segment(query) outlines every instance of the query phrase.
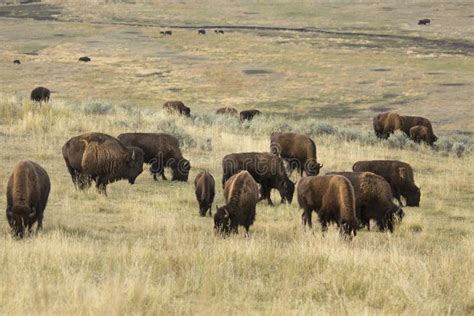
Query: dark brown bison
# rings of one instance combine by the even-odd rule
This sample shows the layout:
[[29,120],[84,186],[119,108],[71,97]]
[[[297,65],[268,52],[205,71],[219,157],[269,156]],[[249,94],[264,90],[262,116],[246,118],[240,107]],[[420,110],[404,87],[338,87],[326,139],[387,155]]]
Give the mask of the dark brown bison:
[[270,205],[274,205],[270,197],[271,189],[274,188],[278,190],[282,199],[282,203],[286,202],[291,203],[294,191],[294,184],[288,177],[285,171],[283,161],[278,156],[268,153],[262,153],[250,152],[248,153],[235,153],[227,155],[223,158],[222,167],[223,165],[223,174],[222,185],[224,186],[227,180],[233,175],[243,170],[247,170],[261,187],[260,191],[261,195],[260,200],[266,199]]
[[82,57],[80,57],[78,61],[83,62],[91,62],[91,58],[90,58],[86,56]]
[[222,30],[217,30],[217,29],[213,31],[217,34],[224,34],[224,31]]
[[245,110],[240,112],[240,121],[243,122],[246,120],[251,121],[256,115],[260,115],[262,113],[258,110],[254,109],[255,110]]
[[185,106],[183,102],[179,101],[168,101],[163,104],[163,109],[169,113],[170,114],[176,113],[190,117],[190,115],[191,111],[189,107]]
[[422,19],[418,21],[418,25],[430,25],[431,22],[430,19]]
[[415,185],[413,171],[410,165],[401,161],[391,160],[375,160],[371,161],[362,161],[356,162],[353,166],[353,171],[362,172],[366,171],[371,172],[383,177],[391,186],[393,196],[396,198],[400,206],[404,206],[401,201],[401,196],[405,197],[407,206],[419,206],[421,193],[420,189]]
[[216,114],[237,116],[238,113],[237,109],[236,109],[232,107],[223,107],[216,110]]
[[209,215],[212,216],[212,204],[214,200],[215,194],[215,182],[212,174],[206,171],[207,172],[200,172],[196,177],[194,182],[195,188],[195,193],[199,206],[199,211],[200,215],[204,217],[209,209]]
[[106,195],[106,185],[122,179],[127,179],[132,185],[140,174],[143,170],[143,164],[144,154],[141,148],[135,147],[126,147],[122,142],[111,136],[100,133],[88,133],[79,136],[73,137],[64,144],[62,151],[65,162],[69,172],[76,187],[82,190],[90,186],[91,182],[95,181],[98,192]]
[[24,232],[27,227],[29,232],[37,220],[37,232],[42,230],[43,216],[47,203],[50,190],[50,180],[46,171],[38,164],[28,160],[17,162],[7,184],[7,210],[6,208],[7,219],[14,235],[20,238],[24,237]]
[[377,137],[382,139],[386,139],[397,130],[401,129],[401,117],[397,113],[393,112],[387,112],[379,114],[373,118],[373,125],[374,131]]
[[50,98],[50,95],[51,93],[49,89],[42,87],[38,87],[33,90],[32,91],[30,97],[31,100],[37,102],[48,102]]
[[271,142],[270,147],[271,153],[279,156],[284,160],[288,162],[288,166],[289,174],[291,174],[294,169],[298,170],[301,176],[303,175],[303,171],[309,176],[318,175],[322,165],[317,162],[316,145],[312,139],[304,135],[293,133],[281,133],[275,132],[271,134]]
[[323,231],[327,231],[327,227],[330,222],[335,222],[339,227],[341,232],[350,238],[355,235],[359,225],[356,214],[355,196],[353,186],[346,177],[336,175],[324,176],[313,176],[302,178],[297,185],[297,193],[299,206],[303,209],[302,218],[303,225],[312,227],[312,212],[315,211],[318,215]]
[[166,36],[167,35],[171,35],[170,36],[172,35],[172,31],[168,30],[164,32]]
[[428,145],[433,146],[435,141],[437,140],[437,136],[433,135],[429,128],[425,126],[417,125],[410,128],[409,134],[410,132],[410,138],[414,141],[418,143],[422,142],[423,141],[428,144]]
[[206,34],[206,30],[204,29],[199,29],[198,32],[199,35],[205,35]]
[[393,197],[389,183],[382,177],[370,172],[331,172],[326,175],[341,175],[347,178],[353,186],[356,200],[356,212],[359,222],[363,226],[367,226],[370,231],[370,219],[375,220],[380,230],[383,231],[387,229],[392,233],[396,222],[400,222],[404,215],[403,209],[393,203]]
[[220,208],[216,206],[217,211],[214,217],[214,228],[216,232],[226,236],[231,233],[237,233],[239,224],[240,225],[245,227],[247,236],[249,232],[249,228],[253,223],[255,219],[256,209],[256,205],[259,199],[258,196],[258,186],[254,179],[248,171],[241,171],[229,178],[224,187],[224,196],[226,205]]
[[427,128],[430,135],[431,140],[434,142],[438,139],[437,138],[434,134],[432,126],[430,121],[427,119],[423,117],[417,116],[402,116],[400,117],[401,121],[401,124],[400,129],[409,137],[411,136],[410,133],[411,128],[415,126],[423,126]]
[[163,133],[125,133],[119,135],[118,138],[121,142],[127,146],[133,146],[141,148],[144,153],[144,162],[151,165],[150,170],[155,181],[157,181],[157,175],[161,175],[163,180],[167,180],[164,173],[164,168],[172,168],[172,181],[180,181],[187,182],[189,173],[191,167],[190,162],[184,158],[181,152],[178,139],[171,135]]
[[21,61],[17,59],[13,61],[13,64],[17,64],[20,65],[21,63]]

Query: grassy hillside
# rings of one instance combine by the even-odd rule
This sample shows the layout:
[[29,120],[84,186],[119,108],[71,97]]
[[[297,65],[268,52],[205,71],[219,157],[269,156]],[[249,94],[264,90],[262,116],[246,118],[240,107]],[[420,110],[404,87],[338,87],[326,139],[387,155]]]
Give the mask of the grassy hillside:
[[[474,77],[474,30],[470,1],[390,2],[272,1],[272,5],[261,1],[83,1],[47,0],[48,4],[0,6],[0,189],[0,208],[5,208],[5,186],[16,161],[29,158],[41,164],[51,176],[52,190],[45,214],[43,234],[18,241],[11,238],[5,216],[0,214],[0,314],[281,314],[445,314],[466,315],[474,313],[474,274],[473,155],[474,112],[472,108]],[[268,151],[272,131],[293,131],[310,135],[318,146],[318,160],[324,164],[322,172],[349,170],[355,161],[366,159],[398,159],[412,164],[422,195],[420,208],[404,207],[406,217],[393,234],[361,231],[351,243],[342,241],[334,227],[323,237],[317,224],[312,231],[303,229],[297,203],[281,205],[274,191],[275,208],[259,202],[256,221],[247,239],[242,234],[225,239],[214,236],[212,219],[200,217],[192,183],[197,172],[210,169],[217,182],[216,205],[223,205],[221,159],[230,152]],[[192,166],[189,183],[153,181],[146,168],[133,187],[124,181],[109,185],[107,199],[93,190],[76,192],[61,155],[61,147],[70,137],[90,131],[99,131],[115,136],[126,131],[167,132],[177,136]],[[371,117],[385,110],[429,117],[439,138],[435,149],[416,145],[399,133],[381,143],[371,131]],[[242,125],[234,118],[219,117],[212,114],[220,106],[261,109],[265,115]],[[164,100],[182,100],[193,109],[191,120],[160,113]],[[53,90],[51,102],[40,107],[28,101],[30,90],[41,85]],[[207,36],[197,36],[196,27],[221,26],[226,34],[217,36],[210,27]],[[432,18],[433,24],[423,28],[415,23],[422,17]],[[91,56],[92,63],[77,63],[78,57]],[[173,36],[161,37],[160,30],[173,30]],[[22,65],[13,65],[13,59],[21,59]]]

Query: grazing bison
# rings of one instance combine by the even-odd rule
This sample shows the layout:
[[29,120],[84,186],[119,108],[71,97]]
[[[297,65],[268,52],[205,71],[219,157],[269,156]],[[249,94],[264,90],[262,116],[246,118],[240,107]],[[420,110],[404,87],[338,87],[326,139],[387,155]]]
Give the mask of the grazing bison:
[[166,36],[167,35],[172,35],[172,31],[169,30],[164,32]]
[[422,19],[418,21],[418,25],[429,25],[431,23],[430,19]]
[[90,186],[91,182],[95,181],[98,192],[106,195],[106,185],[122,179],[128,179],[130,184],[134,184],[136,178],[140,175],[143,170],[143,165],[144,153],[140,148],[134,147],[126,147],[122,142],[111,136],[100,133],[87,133],[72,138],[65,143],[62,149],[64,159],[69,172],[76,187],[82,190]]
[[13,64],[17,64],[20,65],[21,63],[21,61],[17,59],[13,61]]
[[199,211],[200,215],[204,217],[209,209],[209,215],[212,216],[212,204],[214,200],[215,194],[215,182],[212,174],[206,171],[207,172],[202,172],[197,175],[194,182],[195,188],[195,193],[199,206]]
[[423,126],[427,128],[431,138],[434,143],[437,139],[437,138],[434,134],[432,126],[430,121],[427,119],[423,117],[417,116],[400,116],[401,124],[400,128],[408,137],[412,136],[410,134],[410,129],[413,127],[418,125]]
[[228,235],[231,233],[237,233],[239,224],[240,225],[245,227],[247,236],[249,232],[249,228],[253,223],[255,219],[256,207],[258,200],[258,186],[254,179],[248,171],[241,171],[234,175],[225,183],[224,196],[226,205],[220,208],[216,206],[217,211],[214,217],[215,231],[223,235]]
[[217,34],[224,34],[224,31],[222,30],[215,30],[213,31]]
[[362,161],[356,162],[353,166],[353,171],[362,172],[366,171],[374,173],[382,177],[390,184],[393,196],[396,198],[400,206],[404,206],[401,201],[401,196],[405,197],[407,206],[419,206],[421,193],[420,189],[415,185],[413,171],[410,165],[401,161],[391,160],[375,160],[371,161]]
[[91,58],[90,58],[86,56],[82,57],[80,57],[78,61],[83,62],[91,62]]
[[288,163],[289,174],[291,174],[294,169],[298,170],[301,176],[303,175],[303,171],[309,176],[318,175],[322,165],[317,162],[316,145],[312,139],[304,135],[293,133],[281,133],[275,132],[271,134],[271,142],[270,147],[271,153],[279,156]]
[[428,144],[428,145],[433,146],[435,141],[437,140],[437,137],[432,133],[428,127],[419,125],[418,125],[411,127],[409,132],[410,134],[410,138],[414,141],[418,143],[419,143],[423,141]]
[[222,167],[223,165],[223,176],[222,183],[223,187],[228,179],[233,175],[243,170],[247,171],[251,174],[255,181],[261,185],[261,195],[260,200],[266,199],[271,206],[273,203],[270,196],[272,187],[278,190],[282,199],[282,204],[286,201],[291,204],[294,191],[294,183],[288,178],[282,161],[278,156],[267,153],[262,153],[250,152],[248,153],[235,153],[227,155],[223,158]]
[[397,130],[401,128],[401,117],[397,113],[393,112],[387,112],[379,114],[373,118],[373,125],[375,133],[377,137],[382,139],[386,139]]
[[33,90],[32,90],[30,98],[32,101],[39,102],[48,102],[50,98],[50,95],[51,93],[49,89],[42,87],[38,87]]
[[190,117],[190,115],[191,111],[189,107],[185,106],[183,102],[179,101],[168,101],[163,104],[163,109],[167,111],[167,112],[171,114],[176,113]]
[[232,107],[223,107],[216,110],[216,114],[224,115],[228,115],[237,116],[238,112],[237,109],[236,109]]
[[172,181],[180,181],[187,182],[189,173],[191,166],[189,161],[184,158],[179,147],[179,142],[177,138],[171,135],[163,133],[125,133],[118,136],[118,139],[127,146],[132,146],[141,148],[144,153],[144,162],[151,165],[150,167],[150,171],[153,175],[154,180],[157,181],[157,175],[161,175],[163,180],[167,180],[164,173],[164,168],[167,167],[172,169]]
[[254,109],[252,110],[245,110],[240,112],[240,121],[242,122],[246,120],[251,121],[254,117],[254,116],[262,114],[261,113],[261,111]]
[[26,227],[29,232],[37,220],[37,232],[42,230],[42,225],[44,212],[47,203],[50,190],[50,179],[46,171],[38,164],[28,160],[17,162],[7,184],[7,210],[6,208],[7,220],[15,237],[23,238]]
[[198,32],[199,35],[205,35],[206,34],[206,30],[204,29],[199,29]]
[[393,233],[394,224],[402,219],[404,215],[403,209],[393,203],[393,197],[389,183],[382,177],[370,172],[332,172],[325,175],[340,175],[345,177],[350,181],[353,186],[356,200],[356,212],[359,222],[363,226],[367,226],[370,231],[370,219],[375,220],[380,230],[383,231],[387,229]]
[[299,206],[303,209],[302,218],[303,225],[312,227],[312,214],[313,210],[317,212],[323,231],[327,230],[328,223],[335,222],[338,226],[341,232],[350,238],[355,235],[359,225],[356,215],[354,189],[348,179],[342,176],[336,175],[324,176],[313,176],[302,178],[297,185],[297,193]]

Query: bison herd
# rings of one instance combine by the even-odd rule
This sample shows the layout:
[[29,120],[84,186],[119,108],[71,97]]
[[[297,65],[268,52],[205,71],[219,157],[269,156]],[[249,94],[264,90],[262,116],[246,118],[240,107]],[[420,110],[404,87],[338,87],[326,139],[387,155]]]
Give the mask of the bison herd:
[[[405,198],[407,206],[420,206],[420,189],[415,185],[413,170],[409,164],[393,160],[358,161],[354,164],[351,172],[328,172],[325,176],[318,175],[323,165],[318,162],[316,144],[309,136],[293,133],[271,133],[269,152],[249,152],[228,154],[222,158],[222,183],[225,205],[216,207],[214,218],[214,230],[224,236],[238,231],[238,226],[244,226],[247,234],[256,217],[256,205],[264,199],[272,206],[271,189],[277,190],[283,203],[291,204],[296,187],[298,206],[303,209],[302,224],[312,227],[312,213],[316,211],[323,231],[332,223],[336,224],[344,238],[351,239],[361,229],[365,227],[370,231],[370,221],[374,219],[380,231],[393,231],[404,215],[401,197]],[[128,180],[132,185],[143,170],[143,164],[148,164],[155,181],[159,175],[165,181],[164,168],[171,168],[172,180],[187,182],[191,166],[190,162],[183,157],[178,141],[174,136],[163,133],[124,133],[115,137],[105,134],[92,132],[73,137],[62,146],[62,154],[73,184],[77,190],[88,189],[94,181],[98,193],[107,195],[106,185],[121,180]],[[21,161],[14,168],[7,185],[7,219],[14,236],[22,238],[26,230],[30,232],[34,223],[37,222],[37,230],[41,230],[44,210],[46,206],[50,189],[50,180],[46,171],[33,161]],[[216,192],[214,177],[208,170],[197,174],[194,182],[195,192],[200,216],[212,215],[212,206]],[[166,102],[165,108],[187,115],[191,111],[181,102]],[[295,184],[288,176],[296,169],[302,178]],[[221,111],[226,114],[236,114],[227,108]]]

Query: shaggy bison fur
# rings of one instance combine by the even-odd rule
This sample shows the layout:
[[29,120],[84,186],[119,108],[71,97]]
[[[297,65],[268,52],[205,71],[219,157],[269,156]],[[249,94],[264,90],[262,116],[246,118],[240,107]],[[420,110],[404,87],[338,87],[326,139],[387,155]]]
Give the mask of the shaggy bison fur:
[[163,104],[163,109],[169,113],[171,114],[175,113],[189,117],[190,117],[191,109],[185,105],[184,104],[183,102],[179,101],[168,101]]
[[37,102],[48,102],[50,98],[50,95],[51,93],[49,89],[42,87],[38,87],[33,90],[32,91],[30,97],[31,100]]
[[199,211],[200,215],[204,217],[208,210],[211,217],[212,215],[212,204],[214,200],[215,194],[215,182],[213,177],[211,173],[206,171],[204,172],[200,172],[196,177],[194,182],[195,188],[195,193],[199,206]]

